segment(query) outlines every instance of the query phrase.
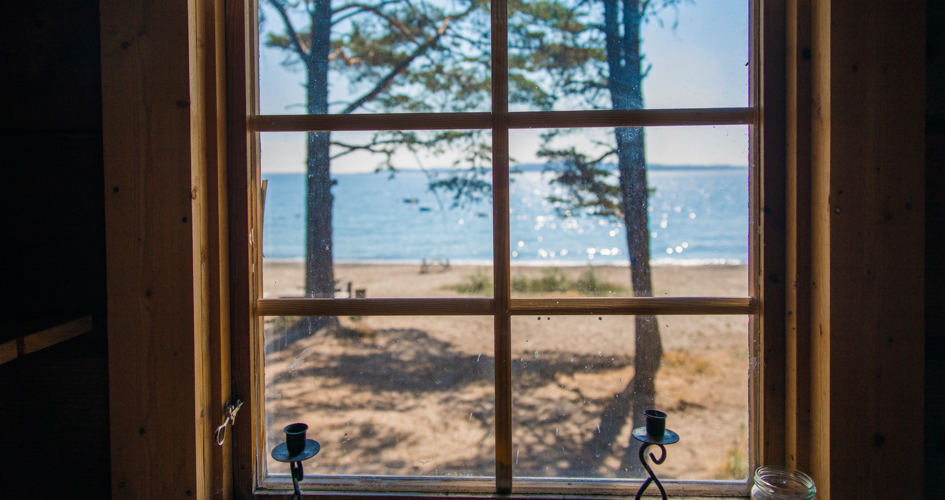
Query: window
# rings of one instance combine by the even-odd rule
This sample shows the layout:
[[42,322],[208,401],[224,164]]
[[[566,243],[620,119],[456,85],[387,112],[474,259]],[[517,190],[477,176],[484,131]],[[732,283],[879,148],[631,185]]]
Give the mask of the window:
[[759,283],[763,247],[757,77],[757,4],[748,1],[717,5],[681,2],[552,1],[298,2],[261,1],[246,18],[260,22],[249,29],[251,98],[246,173],[250,203],[245,218],[255,237],[247,250],[252,324],[243,367],[233,369],[244,394],[254,393],[252,436],[237,455],[259,490],[285,489],[288,472],[268,457],[285,424],[303,420],[324,450],[305,466],[307,490],[429,491],[634,494],[643,478],[629,434],[644,408],[666,409],[682,443],[667,448],[667,462],[655,469],[670,494],[744,494],[760,452]]

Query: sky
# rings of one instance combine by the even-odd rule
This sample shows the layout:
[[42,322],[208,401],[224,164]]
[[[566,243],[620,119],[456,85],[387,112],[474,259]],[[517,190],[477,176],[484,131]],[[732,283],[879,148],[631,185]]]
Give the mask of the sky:
[[[641,32],[644,66],[653,65],[643,83],[645,108],[684,108],[741,107],[749,105],[749,0],[697,0],[682,3],[677,11],[665,11],[660,20],[652,20],[643,26]],[[748,164],[748,126],[699,126],[695,127],[650,127],[645,130],[647,164],[663,165],[711,166],[716,165],[744,166]],[[304,112],[303,71],[284,67],[285,54],[282,50],[260,47],[260,114],[296,114]],[[305,160],[305,133],[262,133],[261,138],[263,172],[303,172]],[[543,161],[535,156],[540,141],[539,131],[511,130],[511,158],[522,163],[538,163]],[[353,154],[334,161],[331,168],[334,173],[372,172],[381,159],[367,154]],[[438,167],[449,165],[454,158],[404,155],[394,158],[399,168]],[[608,133],[609,129],[588,129],[578,132],[572,140],[579,150],[593,154],[592,140]],[[346,85],[336,84],[329,89],[334,96],[343,94]],[[274,16],[269,16],[266,26],[274,28],[282,26]],[[678,12],[678,25],[674,26]]]

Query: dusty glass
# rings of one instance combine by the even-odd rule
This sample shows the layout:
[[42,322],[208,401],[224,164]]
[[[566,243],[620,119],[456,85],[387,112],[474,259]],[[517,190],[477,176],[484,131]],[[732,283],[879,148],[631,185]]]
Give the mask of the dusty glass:
[[[344,317],[334,318],[266,317],[265,322],[265,415],[266,455],[285,438],[282,428],[293,422],[309,424],[308,438],[321,442],[321,452],[305,466],[308,475],[331,476],[362,475],[399,476],[494,477],[495,435],[493,334],[491,317]],[[288,474],[288,465],[267,458],[268,474]]]
[[453,287],[472,269],[492,266],[493,227],[491,162],[481,148],[490,143],[491,131],[456,131],[338,132],[330,134],[332,157],[329,168],[309,168],[306,133],[265,133],[261,135],[262,175],[266,188],[262,245],[264,263],[263,278],[264,297],[369,298],[458,296]]
[[[512,168],[510,191],[510,235],[513,296],[530,297],[588,296],[601,297],[645,296],[645,283],[630,284],[633,271],[650,276],[649,289],[653,296],[748,296],[749,212],[748,126],[717,127],[651,127],[632,130],[638,147],[617,147],[614,128],[536,131],[510,131],[516,162]],[[687,275],[711,272],[713,279],[691,280]],[[627,215],[627,205],[641,208]],[[627,191],[638,199],[624,198]],[[636,177],[628,172],[644,172]]]
[[509,4],[509,44],[510,106],[512,110],[577,110],[608,109],[742,107],[749,105],[749,1],[691,2],[682,0],[605,2],[526,0]]
[[324,0],[306,0],[298,2],[259,0],[259,100],[261,114],[423,113],[489,111],[491,107],[489,4],[480,0],[442,1],[438,0],[410,1],[345,2]]
[[[637,442],[629,437],[633,427],[645,425],[642,416],[634,418],[635,413],[652,407],[667,413],[666,427],[680,434],[681,442],[667,447],[667,460],[653,469],[661,479],[745,481],[748,477],[749,403],[748,366],[748,318],[744,316],[661,316],[648,318],[628,316],[517,316],[512,319],[513,431],[513,460],[515,477],[628,478],[646,477],[637,457]],[[637,320],[644,320],[658,341],[636,345]]]

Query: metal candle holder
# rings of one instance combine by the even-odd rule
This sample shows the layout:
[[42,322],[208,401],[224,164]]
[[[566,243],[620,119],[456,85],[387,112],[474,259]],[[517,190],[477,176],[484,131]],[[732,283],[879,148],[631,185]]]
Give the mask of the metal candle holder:
[[292,477],[294,492],[293,498],[302,499],[299,484],[304,476],[302,462],[315,456],[320,450],[320,443],[306,438],[307,425],[303,423],[295,423],[286,426],[283,430],[286,435],[286,442],[277,445],[272,452],[273,459],[285,463],[289,463]]
[[648,408],[644,413],[646,420],[646,425],[632,430],[632,437],[643,443],[639,450],[639,457],[643,466],[648,472],[649,476],[642,484],[636,495],[635,500],[639,500],[651,482],[655,483],[660,491],[663,500],[667,498],[664,488],[646,461],[645,457],[647,448],[654,445],[660,447],[661,455],[658,460],[653,453],[648,454],[655,464],[662,464],[666,458],[665,446],[673,444],[679,441],[679,435],[675,432],[665,428],[666,413]]

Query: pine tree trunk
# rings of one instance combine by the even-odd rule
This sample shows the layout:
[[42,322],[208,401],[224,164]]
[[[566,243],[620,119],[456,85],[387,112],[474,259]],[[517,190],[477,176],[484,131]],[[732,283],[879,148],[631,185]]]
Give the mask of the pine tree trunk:
[[[651,297],[652,293],[647,203],[648,199],[643,128],[615,128],[621,200],[627,232],[632,290],[635,297]],[[632,415],[632,428],[644,425],[643,410],[655,406],[655,378],[662,354],[662,348],[657,318],[653,316],[635,316],[635,337],[634,376],[623,391],[610,401],[601,414],[600,431],[588,445],[588,451],[597,465],[607,456],[630,415]],[[639,29],[641,19],[637,0],[604,0],[605,31],[610,92],[613,110],[642,109],[642,100]],[[637,458],[639,443],[630,438],[618,475],[640,475],[642,469]]]
[[[330,168],[330,132],[309,132],[307,144],[307,166],[306,189],[307,195],[306,218],[306,262],[305,291],[308,298],[333,298],[335,285],[333,270],[332,231],[332,202]],[[312,114],[328,114],[328,58],[330,47],[330,23],[331,17],[330,0],[315,0],[313,13],[311,17],[311,48],[306,66],[308,71],[307,92],[307,113]],[[333,318],[310,318],[306,320],[308,332],[313,333],[322,327],[337,321]]]

